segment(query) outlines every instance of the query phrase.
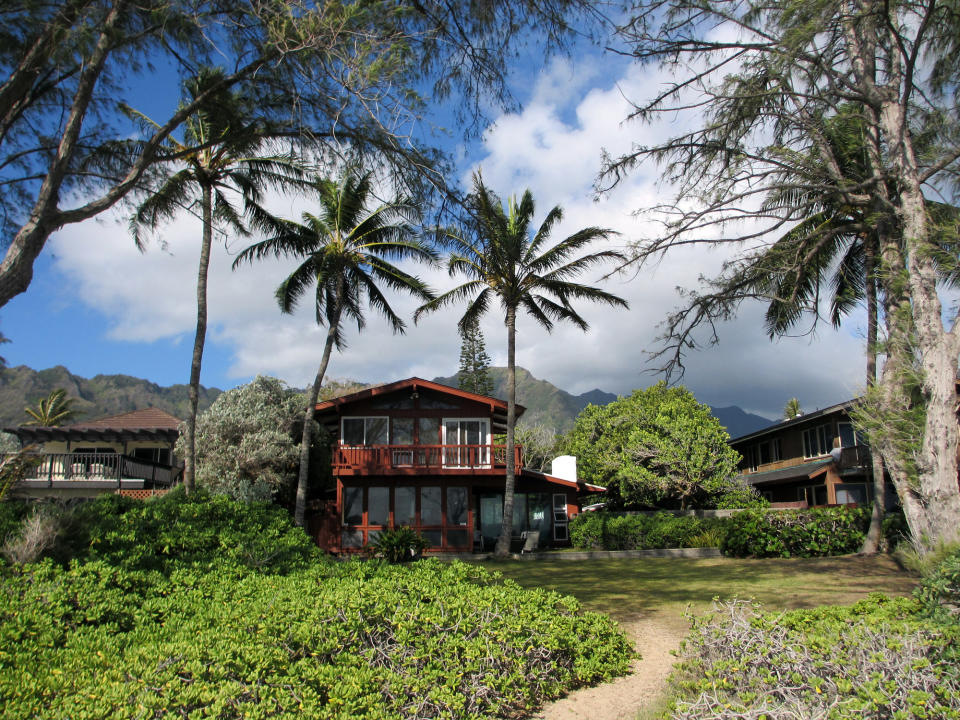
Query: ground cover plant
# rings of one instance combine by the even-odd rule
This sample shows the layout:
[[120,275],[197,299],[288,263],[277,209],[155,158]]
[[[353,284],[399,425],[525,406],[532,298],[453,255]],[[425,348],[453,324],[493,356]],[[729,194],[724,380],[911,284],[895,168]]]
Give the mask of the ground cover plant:
[[719,547],[725,536],[725,518],[702,518],[691,516],[676,516],[667,512],[650,515],[633,514],[629,515],[601,512],[579,514],[570,524],[571,544],[578,549],[625,550],[694,547]]
[[480,567],[432,560],[399,566],[377,561],[334,562],[323,558],[282,511],[265,504],[242,504],[223,496],[173,494],[144,504],[113,497],[86,504],[66,518],[79,533],[54,556],[37,563],[3,566],[0,588],[0,701],[8,718],[310,717],[315,718],[471,718],[517,716],[572,688],[624,673],[633,653],[619,628],[606,616],[582,611],[577,600],[545,590],[527,590]]
[[784,511],[748,510],[732,516],[725,525],[726,533],[721,548],[724,554],[742,557],[813,557],[854,553],[861,547],[870,521],[870,508],[837,507]]

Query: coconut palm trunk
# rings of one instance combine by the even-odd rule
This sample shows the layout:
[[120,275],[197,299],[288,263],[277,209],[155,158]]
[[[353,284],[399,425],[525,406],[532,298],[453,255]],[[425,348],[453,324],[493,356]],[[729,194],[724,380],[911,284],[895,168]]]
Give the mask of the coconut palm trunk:
[[506,475],[505,479],[503,513],[501,531],[495,549],[495,556],[502,557],[509,555],[513,521],[513,513],[516,478],[515,443],[516,413],[516,369],[515,354],[516,332],[516,309],[511,307],[506,311],[506,323],[508,343],[507,356],[507,374],[508,396],[506,446]]
[[[874,385],[877,379],[878,306],[876,272],[876,247],[873,241],[868,240],[864,242],[864,265],[866,281],[867,335],[866,384],[868,388]],[[877,553],[879,549],[885,512],[885,504],[886,486],[882,456],[877,447],[871,454],[872,461],[873,501],[870,524],[860,551],[860,555],[872,555]]]
[[202,238],[197,280],[197,316],[196,331],[191,364],[190,380],[188,393],[189,397],[189,413],[186,423],[186,456],[184,460],[184,487],[187,494],[191,494],[195,488],[196,449],[195,438],[196,423],[198,411],[199,391],[202,361],[207,323],[207,282],[212,242],[213,222],[213,212],[212,187],[205,184],[202,188]]
[[308,491],[308,485],[310,470],[310,455],[313,442],[313,426],[315,408],[336,340],[341,313],[339,306],[333,313],[333,321],[328,327],[324,349],[315,379],[311,387],[305,412],[304,419],[294,517],[294,524],[300,527],[305,527],[305,514]]

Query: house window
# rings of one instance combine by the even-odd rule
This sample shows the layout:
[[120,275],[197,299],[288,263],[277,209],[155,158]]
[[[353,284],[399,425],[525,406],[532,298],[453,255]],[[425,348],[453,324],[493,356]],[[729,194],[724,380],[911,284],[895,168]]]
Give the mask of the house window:
[[387,487],[370,487],[368,490],[368,525],[379,525],[386,526],[389,521],[389,515],[390,489]]
[[343,523],[346,525],[358,525],[362,524],[363,503],[363,488],[359,487],[345,487],[343,490]]
[[870,500],[867,485],[862,483],[841,483],[836,486],[836,499],[837,503],[842,505],[853,504],[864,506],[868,504]]
[[424,445],[436,445],[441,443],[440,434],[440,419],[435,417],[422,417],[418,419],[418,436],[417,443]]
[[413,444],[414,418],[394,418],[392,421],[391,445],[409,445]]
[[813,485],[809,486],[799,487],[797,498],[800,501],[806,501],[809,507],[819,506],[823,506],[827,504],[827,489],[825,485]]
[[412,487],[401,486],[395,488],[395,524],[398,526],[411,525],[415,523],[416,488]]
[[804,457],[815,457],[828,454],[832,447],[832,436],[829,425],[825,424],[817,427],[807,429],[803,431],[803,435]]
[[857,445],[857,439],[852,424],[847,422],[840,422],[838,426],[840,441],[840,447],[845,448],[853,447]]
[[437,486],[420,487],[421,513],[421,524],[425,526],[431,525],[438,526],[442,524],[441,499],[441,488]]
[[444,419],[443,426],[443,444],[450,447],[444,449],[444,466],[449,467],[459,467],[470,468],[488,466],[490,462],[488,442],[489,432],[489,419]]
[[[171,458],[169,448],[136,448],[132,451],[132,455],[135,459],[158,464],[167,465],[171,465]],[[112,448],[108,450],[98,449],[98,452],[108,452],[112,453],[115,452]]]
[[388,417],[345,417],[342,422],[342,444],[346,446],[357,446],[388,445]]
[[447,487],[447,507],[446,512],[448,525],[467,526],[468,499],[468,493],[466,487]]

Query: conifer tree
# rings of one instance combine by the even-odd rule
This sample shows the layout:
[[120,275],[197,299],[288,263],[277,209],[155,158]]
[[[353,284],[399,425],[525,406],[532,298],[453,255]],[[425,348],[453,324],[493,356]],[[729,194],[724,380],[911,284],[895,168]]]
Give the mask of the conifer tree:
[[493,382],[489,374],[490,358],[486,351],[484,337],[478,322],[474,322],[459,330],[462,339],[459,370],[457,376],[459,388],[467,391],[485,395],[491,395],[493,391]]

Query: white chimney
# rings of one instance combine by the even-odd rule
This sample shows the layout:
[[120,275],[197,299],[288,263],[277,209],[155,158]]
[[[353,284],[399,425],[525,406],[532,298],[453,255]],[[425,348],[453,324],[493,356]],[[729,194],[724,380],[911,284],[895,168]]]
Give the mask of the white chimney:
[[575,456],[568,455],[564,455],[556,458],[552,461],[550,474],[559,478],[575,482],[577,481],[577,465]]

